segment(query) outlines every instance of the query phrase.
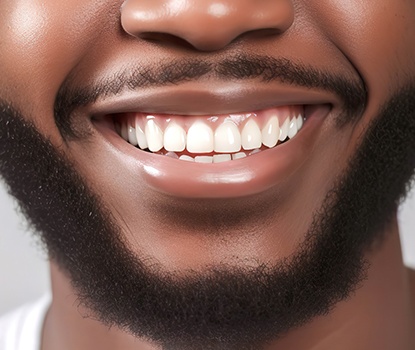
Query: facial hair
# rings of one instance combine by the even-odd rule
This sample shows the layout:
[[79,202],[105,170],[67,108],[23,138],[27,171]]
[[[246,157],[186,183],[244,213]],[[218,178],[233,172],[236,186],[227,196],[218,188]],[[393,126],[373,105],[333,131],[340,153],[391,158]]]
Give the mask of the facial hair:
[[13,196],[17,198],[21,209],[43,241],[50,256],[68,276],[82,303],[106,325],[117,326],[133,335],[151,340],[165,349],[259,349],[268,342],[284,335],[287,331],[305,324],[317,316],[329,313],[337,303],[350,296],[365,276],[367,265],[364,256],[375,241],[380,239],[384,228],[395,213],[400,202],[408,190],[415,166],[415,85],[411,85],[397,92],[383,107],[368,129],[347,170],[328,193],[320,209],[314,213],[314,219],[302,243],[290,258],[274,266],[267,264],[254,268],[218,266],[185,278],[178,273],[163,273],[146,267],[144,257],[136,257],[123,242],[122,233],[99,196],[91,191],[86,182],[67,159],[46,139],[13,107],[3,103],[0,115],[0,172]]

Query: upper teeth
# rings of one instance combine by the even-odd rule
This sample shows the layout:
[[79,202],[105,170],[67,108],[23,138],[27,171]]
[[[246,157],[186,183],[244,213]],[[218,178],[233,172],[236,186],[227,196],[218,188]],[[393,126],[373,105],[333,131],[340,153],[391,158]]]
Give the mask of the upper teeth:
[[[303,112],[299,112],[298,107],[295,113],[286,113],[286,115],[268,113],[262,120],[251,113],[235,119],[230,116],[221,118],[193,118],[187,117],[169,118],[139,115],[133,120],[126,118],[118,122],[118,132],[128,142],[142,149],[148,149],[152,152],[158,152],[164,148],[166,152],[181,152],[185,151],[196,154],[219,153],[228,155],[232,154],[234,160],[243,157],[241,150],[259,150],[263,145],[269,148],[275,147],[278,142],[284,142],[287,138],[292,139],[302,127],[304,122]],[[206,157],[198,159],[202,162],[208,162]],[[223,161],[221,157],[217,157],[217,161]],[[189,119],[184,123],[182,119]]]

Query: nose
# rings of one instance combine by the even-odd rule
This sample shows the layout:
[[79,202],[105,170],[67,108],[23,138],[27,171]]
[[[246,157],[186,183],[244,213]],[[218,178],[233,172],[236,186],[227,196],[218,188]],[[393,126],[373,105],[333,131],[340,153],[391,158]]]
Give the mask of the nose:
[[205,51],[213,51],[222,49],[239,37],[251,34],[264,35],[284,33],[292,24],[294,19],[294,8],[291,0],[125,0],[121,10],[121,25],[128,34],[147,40],[168,41],[172,43],[185,42],[198,50]]

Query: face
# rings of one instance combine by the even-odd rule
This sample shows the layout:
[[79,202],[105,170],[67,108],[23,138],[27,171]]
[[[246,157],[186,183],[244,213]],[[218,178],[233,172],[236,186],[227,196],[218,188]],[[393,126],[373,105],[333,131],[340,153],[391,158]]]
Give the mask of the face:
[[331,309],[338,302],[349,295],[363,276],[365,253],[395,210],[414,169],[415,95],[415,2],[410,0],[352,1],[307,0],[221,1],[39,1],[7,0],[1,2],[0,84],[1,120],[0,143],[0,172],[54,259],[71,281],[80,298],[102,321],[170,348],[257,348],[267,342]]

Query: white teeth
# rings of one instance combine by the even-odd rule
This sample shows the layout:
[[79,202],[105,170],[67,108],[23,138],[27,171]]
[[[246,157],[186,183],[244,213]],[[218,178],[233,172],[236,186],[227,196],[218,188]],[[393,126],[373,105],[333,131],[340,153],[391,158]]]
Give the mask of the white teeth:
[[245,125],[242,131],[242,147],[246,150],[251,150],[256,148],[260,148],[262,144],[262,140],[261,131],[257,124],[254,120],[250,119]]
[[121,134],[122,138],[126,141],[128,141],[128,125],[126,123],[122,123],[121,130]]
[[195,162],[198,163],[212,163],[213,161],[213,157],[211,156],[196,156],[195,158]]
[[270,148],[274,147],[277,143],[279,138],[280,133],[279,122],[277,117],[271,117],[265,126],[262,131],[262,143],[266,146]]
[[191,157],[186,155],[183,155],[178,158],[181,160],[193,162],[195,161],[195,159]]
[[163,148],[163,133],[159,126],[156,124],[154,120],[150,119],[147,123],[145,127],[145,135],[148,143],[148,147],[151,152],[156,152]]
[[165,156],[176,159],[180,158],[179,157],[175,152],[169,152],[165,154]]
[[279,140],[281,141],[285,141],[286,137],[287,139],[289,128],[290,118],[287,117],[285,121],[281,127],[280,130]]
[[249,153],[249,155],[253,155],[261,152],[261,150],[260,149],[257,149],[253,150],[253,151]]
[[144,132],[140,126],[136,120],[136,122],[135,127],[138,144],[140,148],[140,149],[144,149],[148,148],[148,145],[146,137]]
[[294,117],[291,121],[289,125],[288,137],[291,139],[296,135],[298,130],[297,129],[297,119]]
[[232,159],[230,154],[222,154],[218,155],[214,155],[213,158],[213,163],[218,163],[230,161]]
[[297,128],[299,131],[302,127],[304,122],[303,117],[301,114],[297,117]]
[[240,159],[247,157],[247,155],[243,152],[239,152],[241,153],[232,154],[232,158],[233,160]]
[[184,150],[186,146],[186,133],[184,129],[179,125],[171,121],[165,130],[164,135],[164,148],[168,151],[176,152],[180,152]]
[[230,121],[226,121],[226,122],[222,124],[216,129],[214,137],[214,151],[221,153],[227,153],[236,152],[241,149],[241,136],[238,128],[234,122]]
[[[184,155],[179,159],[201,163],[216,163],[238,159],[260,152],[263,145],[269,148],[275,147],[278,143],[294,137],[303,126],[304,122],[303,114],[299,113],[296,117],[287,117],[282,125],[276,115],[269,117],[261,130],[257,121],[253,118],[247,120],[241,133],[236,123],[228,118],[213,131],[209,124],[201,120],[196,120],[186,132],[185,128],[173,120],[169,122],[164,132],[151,115],[146,122],[144,130],[141,126],[142,121],[137,118],[134,126],[130,126],[128,122],[120,123],[115,122],[115,128],[118,134],[129,143],[142,149],[148,149],[152,152],[158,152],[164,148],[166,152],[162,152],[168,157],[179,158],[175,152],[182,152],[187,149],[188,153],[201,154],[195,158]],[[221,153],[213,156],[201,155],[212,152]],[[253,152],[241,152],[241,149]]]
[[213,145],[214,141],[213,132],[209,126],[202,122],[196,121],[189,129],[187,135],[187,150],[192,153],[209,153],[213,151]]
[[129,143],[135,146],[139,145],[138,144],[137,136],[136,135],[136,129],[130,126],[128,128],[128,139]]

